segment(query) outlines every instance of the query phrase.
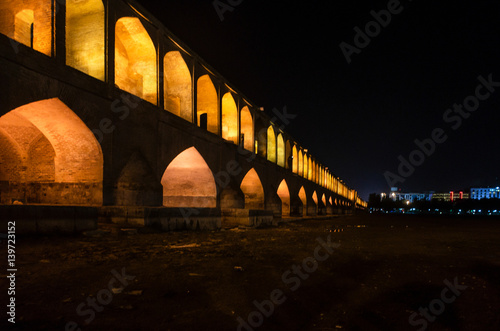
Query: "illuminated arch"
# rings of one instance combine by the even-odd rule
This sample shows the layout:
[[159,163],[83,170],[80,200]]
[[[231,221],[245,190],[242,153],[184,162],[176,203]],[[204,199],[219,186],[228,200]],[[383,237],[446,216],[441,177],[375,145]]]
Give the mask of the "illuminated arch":
[[320,166],[319,169],[319,185],[322,186],[323,186],[323,166]]
[[138,18],[132,17],[123,17],[116,22],[115,39],[115,83],[119,88],[137,96],[153,104],[157,105],[157,78],[156,49],[148,33]]
[[267,159],[267,137],[268,131],[266,127],[261,127],[262,123],[256,122],[255,143],[255,150],[258,155],[262,157]]
[[326,198],[325,194],[323,194],[321,200],[322,201],[324,206],[326,206],[327,205]]
[[105,17],[104,6],[102,0],[66,0],[66,64],[89,75],[102,81],[105,81]]
[[240,187],[245,197],[245,209],[264,209],[264,190],[260,179],[256,171],[252,167],[245,176],[242,181]]
[[304,161],[303,168],[303,172],[302,176],[305,178],[307,178],[308,170],[308,157],[306,153],[304,153],[303,163]]
[[303,186],[302,186],[300,190],[299,191],[298,195],[301,201],[303,206],[306,207],[307,205],[307,198],[305,190]]
[[318,199],[316,191],[314,191],[312,195],[312,198],[315,204],[318,205]]
[[298,175],[301,176],[303,175],[303,156],[302,151],[299,150],[298,153]]
[[308,162],[307,167],[307,179],[312,180],[313,166],[312,157],[309,157],[307,161]]
[[192,83],[190,71],[179,51],[171,51],[166,54],[164,58],[164,109],[190,122],[193,122],[192,101]]
[[276,164],[276,137],[274,129],[272,125],[268,127],[267,134],[267,159],[272,162]]
[[33,10],[29,9],[25,9],[18,12],[15,16],[14,39],[20,43],[32,48],[34,48],[34,14]]
[[214,85],[212,81],[208,75],[204,75],[198,79],[197,86],[197,106],[198,126],[199,126],[217,135],[219,130],[218,109],[218,101],[217,92]]
[[52,56],[53,37],[53,33],[52,1],[46,0],[25,0],[23,1],[4,1],[0,2],[0,32],[22,44],[48,56]]
[[311,167],[312,174],[311,177],[311,181],[316,182],[316,163],[313,159]]
[[291,163],[292,158],[291,158],[293,154],[292,153],[292,148],[289,140],[287,140],[285,146],[285,161],[286,169],[291,169],[292,165],[292,161]]
[[213,174],[204,159],[194,147],[191,147],[179,154],[167,167],[162,177],[161,182],[163,189],[163,205],[167,207],[216,208],[216,200],[217,190]]
[[277,164],[282,167],[285,167],[286,158],[285,151],[285,144],[282,133],[281,132],[278,136],[277,141]]
[[223,96],[222,101],[222,138],[231,141],[236,144],[238,144],[238,113],[236,104],[232,94],[228,92]]
[[244,148],[250,151],[253,151],[254,145],[254,135],[253,120],[249,108],[246,106],[241,109],[241,127],[242,143]]
[[298,163],[299,161],[297,149],[295,145],[294,145],[292,149],[292,154],[293,158],[292,163],[292,172],[298,174]]
[[9,189],[1,194],[2,204],[10,204],[14,200],[20,200],[30,203],[89,205],[102,205],[103,158],[101,148],[94,135],[76,114],[57,98],[31,103],[13,110],[0,118],[0,182],[7,182]]
[[283,179],[278,188],[277,193],[279,197],[281,200],[282,204],[281,208],[283,217],[284,216],[289,216],[290,214],[290,193],[285,179]]

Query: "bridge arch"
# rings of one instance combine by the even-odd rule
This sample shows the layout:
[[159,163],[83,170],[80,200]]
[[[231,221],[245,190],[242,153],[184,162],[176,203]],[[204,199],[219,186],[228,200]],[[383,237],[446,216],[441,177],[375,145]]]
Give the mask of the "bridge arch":
[[229,92],[223,95],[222,102],[222,138],[232,142],[238,145],[238,112],[236,103],[231,93]]
[[279,133],[277,139],[277,162],[278,166],[285,167],[286,159],[285,143],[284,141],[283,134],[281,133]]
[[303,186],[299,189],[299,193],[297,195],[299,199],[298,201],[300,205],[298,206],[294,206],[294,213],[296,213],[300,215],[301,216],[305,215],[307,211],[307,195],[304,186]]
[[89,75],[102,81],[105,81],[105,10],[102,0],[66,0],[66,64]]
[[304,208],[308,207],[307,206],[307,197],[304,186],[302,186],[299,191],[298,196],[302,203]]
[[312,157],[309,157],[308,160],[308,171],[307,178],[308,180],[312,180],[313,174],[313,166]]
[[163,189],[163,205],[167,207],[181,207],[204,208],[216,208],[217,188],[213,174],[204,159],[195,147],[190,147],[173,159],[166,169],[162,177],[161,182]]
[[52,1],[46,0],[27,0],[23,1],[3,1],[0,5],[0,33],[1,33],[22,44],[48,56],[52,56],[53,35],[52,20]]
[[283,179],[280,184],[278,188],[277,193],[281,201],[281,212],[282,216],[290,216],[290,212],[291,208],[290,203],[290,192],[287,183],[285,179]]
[[272,125],[271,124],[268,128],[267,133],[267,159],[271,162],[276,163],[276,135],[274,129]]
[[265,209],[265,198],[263,186],[259,176],[256,171],[252,167],[247,173],[243,179],[241,183],[240,187],[245,197],[245,209]]
[[241,129],[242,140],[241,143],[246,150],[253,151],[254,149],[254,128],[252,116],[248,106],[246,106],[241,109],[240,115]]
[[179,51],[169,51],[164,57],[164,109],[190,122],[193,122],[192,85],[191,73]]
[[219,134],[218,98],[216,89],[209,75],[208,74],[200,77],[197,82],[197,114],[198,126],[206,130],[215,134]]
[[134,17],[122,17],[116,22],[115,31],[115,83],[119,88],[137,96],[155,105],[157,104],[157,72],[156,49],[148,33],[138,18]]
[[32,203],[85,205],[102,205],[103,157],[101,147],[92,132],[74,112],[58,99],[54,98],[35,102],[19,107],[0,117],[0,182],[9,189],[2,191],[1,204],[9,204],[16,200]]
[[304,156],[303,161],[304,162],[303,167],[303,172],[302,176],[307,179],[308,175],[308,158],[309,158],[307,154],[305,153],[307,152],[304,152]]
[[328,200],[326,201],[328,201],[327,206],[327,214],[333,214],[333,208],[332,197],[330,196]]
[[286,140],[285,149],[285,163],[286,169],[292,169],[293,157],[291,144],[289,140]]
[[299,160],[298,153],[296,145],[293,145],[292,152],[292,172],[296,174],[298,174],[298,166]]
[[317,215],[318,211],[318,198],[316,190],[314,190],[311,196],[311,200],[309,206],[308,204],[307,213],[309,215]]
[[301,150],[299,148],[298,153],[298,173],[296,173],[300,176],[303,176],[303,164],[304,166],[303,158],[303,154]]

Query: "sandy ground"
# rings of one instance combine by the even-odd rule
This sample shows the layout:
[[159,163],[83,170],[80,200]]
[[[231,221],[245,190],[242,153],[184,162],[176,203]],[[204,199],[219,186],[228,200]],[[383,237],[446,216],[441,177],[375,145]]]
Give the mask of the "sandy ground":
[[[277,227],[258,229],[237,229],[213,232],[135,233],[118,230],[71,237],[18,237],[16,244],[16,325],[7,322],[8,287],[6,257],[3,253],[0,284],[3,313],[0,329],[41,330],[352,330],[500,330],[500,219],[429,218],[410,216],[356,215],[317,220],[284,223]],[[2,252],[7,252],[6,241],[1,241]]]

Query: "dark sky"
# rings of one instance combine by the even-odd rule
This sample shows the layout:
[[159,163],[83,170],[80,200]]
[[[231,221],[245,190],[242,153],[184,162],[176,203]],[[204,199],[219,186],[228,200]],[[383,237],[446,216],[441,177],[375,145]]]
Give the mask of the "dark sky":
[[364,30],[367,23],[374,20],[370,12],[385,9],[391,1],[269,1],[245,0],[232,11],[226,11],[222,22],[211,1],[193,0],[167,0],[158,2],[137,0],[170,30],[256,104],[264,107],[269,114],[273,108],[287,107],[288,112],[299,115],[285,129],[317,158],[365,199],[369,193],[387,191],[389,187],[383,173],[390,171],[398,176],[399,154],[406,159],[417,147],[413,141],[428,139],[434,129],[441,128],[448,138],[445,142],[436,144],[436,148],[404,181],[395,183],[404,191],[445,191],[500,184],[499,124],[500,118],[500,87],[485,100],[459,125],[455,120],[444,121],[443,114],[455,104],[462,104],[467,96],[474,96],[480,75],[486,78],[492,73],[492,80],[500,82],[500,2],[496,0],[440,1],[411,0],[400,1],[400,14],[393,14],[390,23],[371,39],[369,44],[351,57],[352,62],[348,64],[339,46],[342,41],[354,46],[355,26]]

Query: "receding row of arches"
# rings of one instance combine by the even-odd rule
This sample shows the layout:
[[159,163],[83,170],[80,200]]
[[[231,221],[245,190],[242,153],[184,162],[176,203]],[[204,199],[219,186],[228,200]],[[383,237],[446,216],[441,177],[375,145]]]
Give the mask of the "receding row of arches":
[[[297,144],[285,138],[284,133],[270,125],[263,141],[255,139],[255,113],[253,107],[235,93],[226,88],[208,71],[181,48],[176,46],[163,47],[160,54],[160,41],[147,21],[138,17],[130,10],[130,17],[123,10],[111,27],[106,28],[105,24],[107,5],[107,1],[99,0],[66,0],[64,7],[65,48],[63,53],[67,65],[102,81],[110,80],[119,88],[137,96],[207,130],[235,144],[240,144],[247,150],[257,152],[263,150],[263,155],[270,161],[349,199],[354,199],[355,192],[349,189],[322,165]],[[18,42],[49,56],[61,53],[54,52],[56,44],[53,30],[56,11],[51,0],[26,0],[0,2],[0,32]],[[114,64],[106,64],[106,58],[114,59]],[[111,72],[107,70],[110,65],[114,68]]]
[[304,149],[294,142],[286,139],[283,133],[275,129],[273,125],[270,125],[267,130],[267,160],[287,169],[291,169],[293,173],[305,178],[347,198],[351,197],[354,191],[348,189],[339,179],[329,172],[328,168],[319,163],[308,153],[307,149]]
[[[75,113],[58,98],[54,98],[31,103],[12,110],[0,118],[0,203],[10,204],[16,201],[33,204],[103,205],[103,153],[100,145],[91,131]],[[163,206],[174,207],[217,208],[217,195],[220,194],[220,207],[255,209],[266,209],[265,189],[257,172],[254,168],[249,169],[236,189],[232,187],[225,188],[217,187],[213,172],[195,147],[190,147],[178,154],[166,167],[161,180]],[[282,201],[282,214],[290,216],[291,206],[290,191],[284,178],[275,192]],[[136,181],[133,163],[141,163],[131,156],[131,161],[123,167],[116,186],[126,189],[122,182],[129,180]],[[308,204],[303,186],[298,195],[303,204]],[[317,204],[316,191],[311,198]],[[145,178],[147,174],[142,173],[140,177]],[[326,206],[325,194],[323,200]]]
[[[114,33],[106,36],[105,19],[105,6],[102,0],[66,0],[65,9],[65,52],[67,65],[102,81],[106,81],[106,53],[113,50],[114,66],[114,84],[121,89],[160,107],[158,94],[159,88],[163,83],[163,108],[172,113],[236,144],[242,144],[244,148],[253,151],[254,141],[252,107],[241,100],[235,101],[236,94],[228,90],[219,100],[219,90],[214,83],[214,77],[208,72],[200,71],[194,80],[194,65],[188,66],[187,62],[193,62],[191,57],[181,49],[165,51],[160,63],[158,59],[158,41],[154,41],[140,18],[132,16],[118,18],[114,25]],[[51,0],[27,0],[22,2],[8,1],[0,2],[0,32],[18,42],[52,57],[54,47],[52,18],[54,18]],[[110,42],[109,51],[106,50],[106,37]]]

